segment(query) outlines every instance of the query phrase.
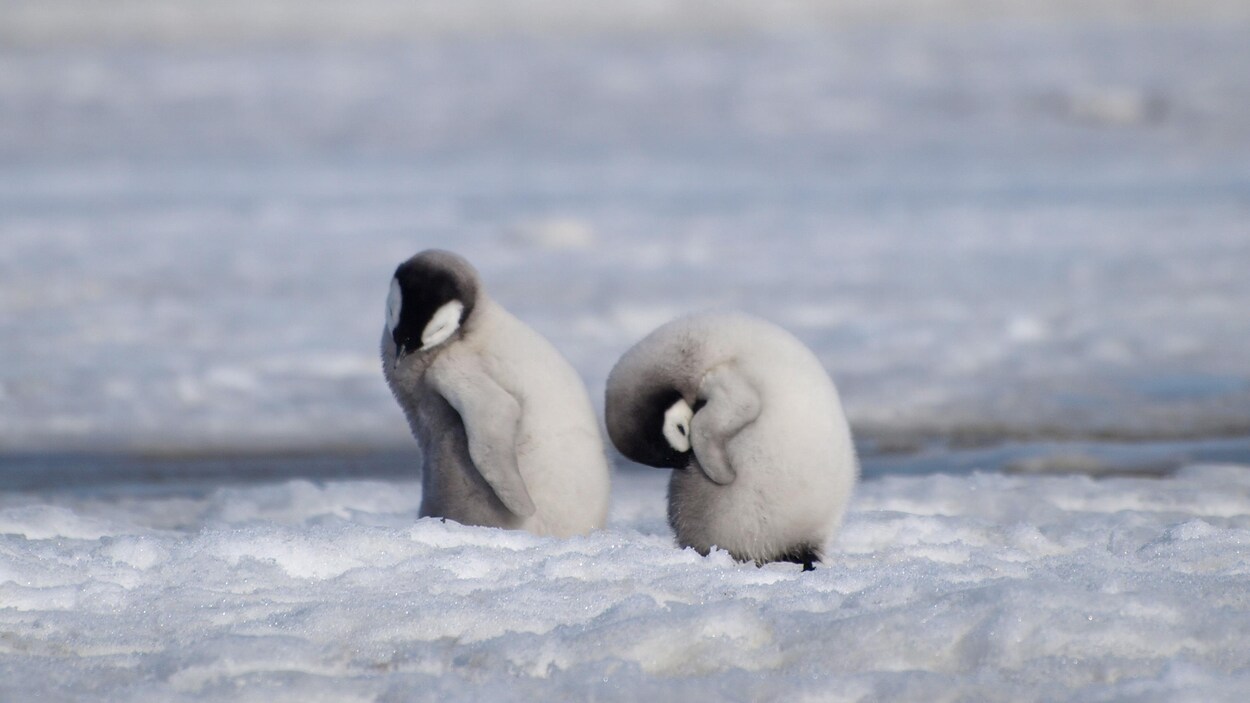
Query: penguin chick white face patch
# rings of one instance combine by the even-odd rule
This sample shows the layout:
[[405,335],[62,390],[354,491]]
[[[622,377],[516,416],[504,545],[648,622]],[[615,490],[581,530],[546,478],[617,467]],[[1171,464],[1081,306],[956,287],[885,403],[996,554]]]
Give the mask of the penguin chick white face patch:
[[388,331],[393,333],[398,324],[402,310],[402,291],[398,278],[392,278],[391,284],[386,306],[386,322]]
[[433,315],[423,331],[421,338],[422,348],[427,349],[435,346],[445,341],[458,329],[462,312],[464,307],[460,301],[454,300],[441,306]]
[[673,449],[682,453],[689,451],[691,447],[690,434],[690,426],[693,415],[692,409],[684,399],[679,399],[664,414],[663,436]]

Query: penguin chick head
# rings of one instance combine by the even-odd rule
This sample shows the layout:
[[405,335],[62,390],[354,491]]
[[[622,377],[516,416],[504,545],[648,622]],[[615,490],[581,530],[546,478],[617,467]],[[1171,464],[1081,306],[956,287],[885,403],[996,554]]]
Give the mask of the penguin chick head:
[[479,283],[476,271],[464,258],[450,252],[438,250],[426,250],[414,256],[399,266],[392,279],[386,309],[387,329],[396,348],[396,364],[409,354],[434,348],[451,338],[471,314],[477,300]]
[[691,440],[691,424],[695,411],[681,393],[672,390],[644,393],[645,398],[635,396],[635,402],[621,404],[608,402],[606,417],[610,438],[619,451],[631,460],[647,465],[660,468],[687,469],[693,460]]

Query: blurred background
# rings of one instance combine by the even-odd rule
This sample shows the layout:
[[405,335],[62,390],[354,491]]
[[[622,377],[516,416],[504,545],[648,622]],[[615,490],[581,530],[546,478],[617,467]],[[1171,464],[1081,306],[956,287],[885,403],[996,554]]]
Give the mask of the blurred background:
[[[25,487],[87,475],[163,474],[188,457],[210,472],[412,472],[413,439],[380,374],[377,350],[389,277],[399,261],[428,246],[455,249],[477,264],[492,295],[568,355],[600,406],[605,375],[622,352],[657,325],[684,311],[741,307],[784,325],[814,348],[840,387],[869,471],[960,468],[1153,469],[1196,457],[1250,457],[1250,3],[1233,0],[1082,1],[884,0],[521,2],[86,0],[0,0],[0,485]],[[261,464],[210,458],[274,456]]]

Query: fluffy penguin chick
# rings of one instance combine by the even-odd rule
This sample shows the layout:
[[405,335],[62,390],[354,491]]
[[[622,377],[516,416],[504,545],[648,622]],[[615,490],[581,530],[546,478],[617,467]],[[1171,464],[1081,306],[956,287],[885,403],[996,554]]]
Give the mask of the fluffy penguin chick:
[[723,548],[739,561],[792,561],[811,569],[840,524],[859,471],[850,433],[835,387],[815,355],[789,333],[772,324],[744,314],[706,313],[681,318],[663,325],[626,352],[610,373],[607,385],[606,422],[611,441],[628,458],[646,465],[676,469],[670,479],[668,517],[679,543],[706,555],[713,546]]
[[446,251],[427,250],[400,264],[391,282],[381,346],[384,375],[423,452],[423,492],[421,515],[448,518],[464,524],[522,529],[541,535],[570,536],[604,526],[608,506],[609,474],[602,437],[584,383],[562,356],[543,338],[490,299],[480,285],[477,273],[464,258]]

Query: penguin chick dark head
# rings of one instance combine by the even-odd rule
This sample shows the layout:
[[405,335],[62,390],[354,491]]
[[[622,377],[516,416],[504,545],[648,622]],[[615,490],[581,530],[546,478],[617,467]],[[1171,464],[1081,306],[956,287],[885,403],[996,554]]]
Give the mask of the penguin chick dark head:
[[472,313],[478,298],[479,282],[477,272],[465,259],[453,253],[440,250],[426,250],[412,257],[398,267],[391,282],[386,311],[387,328],[396,347],[396,363],[409,354],[434,348],[451,338]]
[[631,398],[616,403],[608,402],[606,410],[606,422],[612,441],[626,458],[647,465],[660,468],[688,469],[694,459],[691,449],[691,425],[695,411],[678,390],[662,390],[638,393]]

